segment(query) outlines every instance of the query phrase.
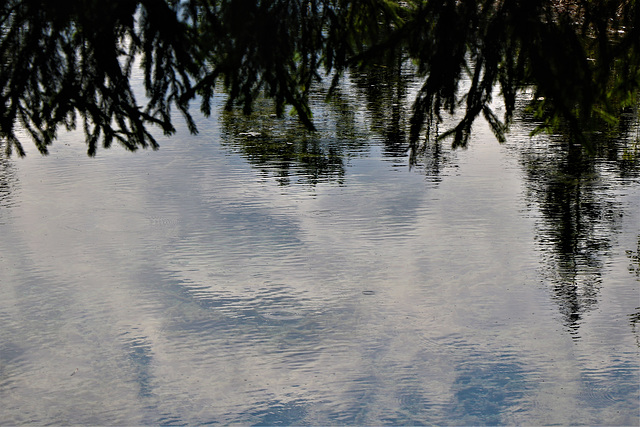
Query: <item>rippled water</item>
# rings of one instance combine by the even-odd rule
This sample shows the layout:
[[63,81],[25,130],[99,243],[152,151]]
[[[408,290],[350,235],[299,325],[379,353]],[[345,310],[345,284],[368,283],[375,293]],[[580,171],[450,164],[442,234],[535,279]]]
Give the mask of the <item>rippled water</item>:
[[116,148],[87,159],[79,135],[64,134],[46,159],[31,151],[26,159],[1,160],[0,169],[0,424],[368,424],[596,424],[639,425],[640,325],[639,298],[640,183],[636,166],[602,156],[577,175],[551,137],[530,140],[526,122],[515,128],[508,143],[500,146],[481,124],[468,150],[451,151],[444,146],[425,154],[412,168],[404,151],[375,127],[376,120],[358,110],[336,112],[334,107],[321,107],[315,115],[321,130],[317,135],[303,134],[289,118],[283,123],[266,116],[249,119],[227,112],[201,122],[198,137],[183,132],[161,143],[160,152],[126,153]]

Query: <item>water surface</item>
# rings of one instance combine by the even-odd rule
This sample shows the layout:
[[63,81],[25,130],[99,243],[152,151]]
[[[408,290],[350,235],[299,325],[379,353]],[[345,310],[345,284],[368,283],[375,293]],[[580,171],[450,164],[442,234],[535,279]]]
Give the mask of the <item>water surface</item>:
[[[63,134],[46,159],[31,151],[26,158],[0,161],[0,424],[14,424],[368,424],[582,424],[637,425],[640,365],[639,285],[640,191],[637,164],[620,162],[619,147],[577,172],[554,136],[529,139],[526,121],[515,127],[507,144],[499,145],[485,126],[478,125],[468,150],[449,151],[446,144],[431,146],[411,165],[398,129],[383,126],[384,117],[336,104],[315,107],[319,134],[302,133],[292,118],[279,121],[262,112],[252,119],[224,112],[200,121],[198,137],[183,131],[161,143],[161,150],[127,153],[117,147],[87,159],[80,134]],[[359,101],[357,85],[344,95]]]

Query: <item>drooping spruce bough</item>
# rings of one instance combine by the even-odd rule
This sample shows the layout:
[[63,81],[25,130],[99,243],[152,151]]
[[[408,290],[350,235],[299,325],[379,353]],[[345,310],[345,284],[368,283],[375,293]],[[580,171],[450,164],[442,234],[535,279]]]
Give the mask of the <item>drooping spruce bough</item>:
[[[202,113],[209,114],[216,84],[225,87],[227,109],[239,106],[248,113],[258,95],[272,98],[279,117],[290,104],[306,128],[315,129],[308,101],[310,88],[325,75],[333,76],[335,85],[346,70],[354,67],[367,68],[400,51],[414,64],[423,83],[414,102],[409,140],[415,142],[424,137],[425,129],[442,120],[442,114],[463,111],[457,125],[434,137],[452,137],[454,147],[467,145],[473,121],[483,115],[500,141],[504,139],[516,107],[516,99],[526,90],[531,94],[528,112],[539,120],[538,130],[563,130],[573,142],[591,150],[590,133],[599,127],[615,125],[622,111],[637,107],[640,82],[640,7],[635,0],[552,0],[437,1],[337,0],[67,0],[63,6],[43,0],[7,0],[0,5],[0,139],[7,153],[24,154],[23,141],[30,138],[45,155],[61,128],[83,127],[90,156],[101,146],[108,148],[115,141],[130,149],[158,146],[149,129],[157,125],[167,134],[174,133],[170,110],[179,109],[192,132],[197,132],[188,103],[198,97]],[[143,68],[145,97],[135,95],[130,78],[135,66]],[[494,97],[502,97],[505,113],[499,117],[490,107]],[[460,84],[469,75],[470,85]]]

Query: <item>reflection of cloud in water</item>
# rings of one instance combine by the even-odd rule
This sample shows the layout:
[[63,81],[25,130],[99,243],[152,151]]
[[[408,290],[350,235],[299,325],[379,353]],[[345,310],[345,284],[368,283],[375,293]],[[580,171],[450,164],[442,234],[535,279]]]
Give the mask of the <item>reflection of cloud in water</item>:
[[128,353],[131,365],[131,371],[134,373],[133,378],[139,389],[139,396],[142,398],[148,398],[153,394],[152,387],[153,376],[152,371],[152,344],[146,337],[138,336],[131,336],[130,332],[126,331],[122,336],[124,342],[125,352]]
[[[174,363],[160,364],[157,376],[181,381],[175,397],[182,402],[190,395],[207,396],[201,403],[221,409],[213,419],[223,423],[243,422],[248,412],[254,414],[253,423],[274,422],[268,417],[270,406],[292,423],[410,423],[422,419],[452,422],[452,412],[472,422],[483,423],[482,412],[496,424],[505,419],[521,423],[522,399],[551,390],[557,398],[557,389],[539,386],[530,376],[553,377],[554,365],[523,366],[517,359],[546,356],[534,337],[542,338],[555,322],[534,311],[545,297],[529,287],[521,269],[527,267],[527,244],[514,239],[529,226],[519,216],[499,214],[521,189],[504,186],[501,176],[485,175],[484,168],[494,170],[493,150],[462,157],[480,156],[477,165],[464,170],[469,176],[452,177],[439,185],[437,194],[418,174],[402,177],[403,186],[398,188],[396,171],[370,169],[371,158],[354,161],[345,188],[319,185],[313,193],[302,196],[295,187],[283,191],[267,185],[254,192],[253,186],[215,185],[230,171],[194,167],[192,196],[180,199],[185,213],[200,218],[196,228],[184,227],[163,257],[162,263],[171,274],[163,283],[174,282],[166,291],[162,340],[155,343],[155,351]],[[557,411],[577,391],[567,389],[567,396],[540,406]],[[191,367],[187,378],[172,366],[179,360]],[[492,336],[496,322],[506,329]],[[518,351],[508,345],[518,340]],[[189,420],[186,410],[175,408]],[[363,295],[362,290],[374,291],[373,295]],[[503,260],[496,266],[487,260]],[[482,386],[490,398],[482,398]],[[567,420],[559,411],[556,419]]]
[[491,425],[510,424],[519,411],[523,410],[521,405],[524,397],[537,385],[527,375],[526,368],[519,363],[518,353],[508,353],[488,354],[479,353],[471,355],[457,370],[458,375],[453,385],[454,395],[446,424],[453,422],[470,425],[487,424]]

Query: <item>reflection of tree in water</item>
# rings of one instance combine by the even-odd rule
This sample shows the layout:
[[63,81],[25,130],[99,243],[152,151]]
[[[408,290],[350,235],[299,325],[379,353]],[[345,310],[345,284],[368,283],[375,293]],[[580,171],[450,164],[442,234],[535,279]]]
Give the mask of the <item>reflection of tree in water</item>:
[[550,283],[565,323],[576,336],[583,315],[597,305],[605,258],[610,256],[613,240],[621,225],[624,209],[614,193],[622,186],[637,183],[640,176],[640,160],[633,135],[638,124],[623,120],[616,131],[602,133],[597,153],[587,154],[580,147],[552,137],[538,146],[533,142],[528,146],[518,146],[526,175],[528,200],[539,206],[542,216],[537,228],[537,238],[545,264],[544,276]]
[[633,274],[640,279],[640,234],[638,238],[637,250],[627,250],[626,253],[629,260],[629,270],[631,274]]
[[274,176],[281,185],[289,185],[293,179],[306,184],[314,185],[322,181],[333,181],[342,182],[345,171],[345,159],[350,149],[354,149],[354,141],[339,141],[321,133],[310,133],[294,120],[278,119],[271,114],[272,108],[269,101],[262,100],[255,104],[255,110],[249,117],[235,110],[225,112],[222,116],[223,131],[222,135],[224,144],[240,151],[250,164],[262,171],[267,176]]
[[[224,143],[240,151],[253,166],[262,170],[265,174],[275,176],[281,185],[289,185],[292,179],[313,185],[323,181],[343,182],[347,159],[369,150],[373,137],[381,134],[384,138],[384,155],[391,157],[405,157],[407,152],[405,129],[407,103],[406,96],[409,74],[399,65],[384,66],[375,65],[364,70],[356,70],[347,78],[330,88],[319,83],[312,92],[314,119],[319,131],[311,133],[292,118],[276,119],[271,101],[263,99],[256,102],[253,114],[247,116],[235,110],[225,112],[222,117]],[[357,99],[363,95],[366,100],[366,108],[359,108]],[[366,124],[365,115],[369,118],[370,126]],[[351,84],[351,80],[355,85],[355,91]]]
[[407,93],[409,85],[415,81],[412,68],[401,53],[395,53],[381,59],[374,64],[354,74],[353,79],[360,92],[362,92],[366,100],[367,111],[371,118],[371,129],[384,138],[385,148],[385,154],[391,157],[405,156],[408,148],[407,141],[408,115],[409,117]]
[[17,181],[13,165],[5,156],[3,152],[0,156],[0,208],[13,206],[14,200],[13,195]]
[[405,52],[395,51],[353,74],[353,79],[359,90],[365,98],[367,113],[371,121],[371,130],[382,137],[386,156],[406,158],[408,153],[409,166],[423,168],[428,176],[437,177],[441,174],[443,166],[449,161],[447,154],[450,150],[443,150],[442,141],[432,138],[427,138],[427,142],[411,142],[409,137],[410,121],[415,93],[422,81],[419,77],[416,68],[406,56]]
[[[627,250],[626,253],[629,260],[629,272],[634,275],[640,280],[640,236],[639,234],[637,244],[637,248],[634,250]],[[638,346],[640,348],[640,307],[637,307],[635,312],[629,315],[629,321]]]
[[271,101],[264,99],[257,100],[252,114],[247,116],[236,110],[226,111],[222,117],[224,143],[238,149],[253,166],[276,178],[281,185],[287,185],[295,181],[314,185],[322,181],[334,181],[342,183],[345,172],[345,161],[350,157],[367,150],[373,141],[382,141],[384,157],[400,159],[404,164],[408,158],[410,166],[425,169],[426,174],[435,178],[441,174],[443,168],[449,161],[450,150],[442,147],[443,142],[431,138],[428,142],[418,145],[409,143],[410,118],[412,114],[413,93],[421,83],[414,66],[401,51],[394,51],[370,64],[355,68],[330,87],[327,81],[315,85],[311,92],[312,108],[318,132],[310,133],[292,117],[281,119],[275,118]]

